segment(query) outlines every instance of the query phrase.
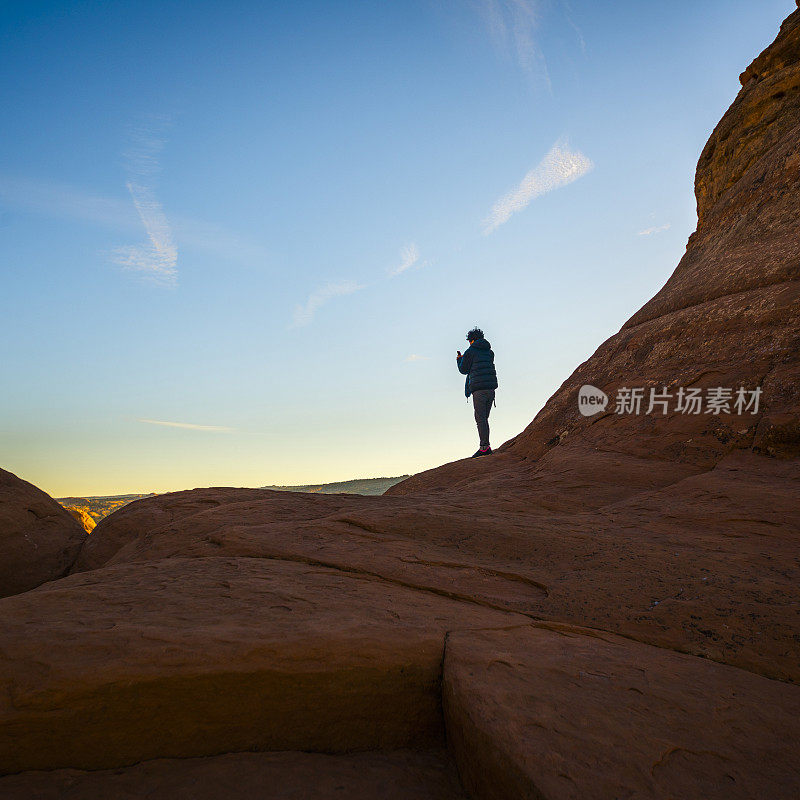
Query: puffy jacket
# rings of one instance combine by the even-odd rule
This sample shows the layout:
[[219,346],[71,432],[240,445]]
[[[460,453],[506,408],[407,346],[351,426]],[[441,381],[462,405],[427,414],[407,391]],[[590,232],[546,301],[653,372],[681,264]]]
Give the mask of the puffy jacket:
[[473,342],[461,357],[457,357],[457,364],[459,371],[467,376],[465,384],[465,394],[468,398],[473,391],[484,389],[495,389],[499,387],[494,362],[494,354],[488,341],[484,339],[480,339]]

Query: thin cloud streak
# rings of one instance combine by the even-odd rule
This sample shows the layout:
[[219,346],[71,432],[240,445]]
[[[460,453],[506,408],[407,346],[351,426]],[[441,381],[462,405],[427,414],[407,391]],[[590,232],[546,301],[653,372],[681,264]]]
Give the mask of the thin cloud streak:
[[575,21],[572,10],[567,0],[561,0],[561,4],[563,9],[566,20],[575,33],[584,56],[586,53],[586,43],[582,31]]
[[145,418],[137,419],[138,422],[146,424],[184,429],[211,432],[223,432],[225,433],[234,432],[234,428],[223,426],[203,425],[188,423],[154,420]]
[[504,223],[514,214],[526,208],[533,199],[574,182],[592,170],[594,166],[590,159],[578,151],[572,151],[563,143],[557,142],[539,164],[525,175],[518,187],[499,199],[494,205],[489,215],[483,222],[483,234],[488,235]]
[[644,230],[638,232],[637,236],[649,236],[658,234],[667,230],[671,228],[671,223],[667,223],[663,225],[651,227]]
[[312,322],[317,311],[324,305],[334,298],[351,294],[363,288],[361,284],[351,281],[342,281],[340,282],[329,282],[320,287],[310,294],[305,304],[296,306],[291,327],[295,328],[306,326]]
[[90,194],[65,184],[40,182],[31,179],[10,177],[0,177],[0,199],[8,206],[20,210],[57,218],[71,219],[118,229],[132,230],[140,224],[135,209],[131,208],[129,202]]
[[[92,194],[76,187],[65,184],[42,182],[24,178],[0,177],[0,199],[6,206],[22,211],[62,219],[75,220],[120,231],[133,232],[141,229],[142,220],[138,210],[130,201]],[[246,240],[234,232],[208,222],[178,216],[171,219],[171,228],[178,245],[210,252],[217,256],[246,263],[262,262],[270,257],[264,246]]]
[[481,8],[495,46],[503,52],[512,54],[521,68],[531,77],[539,73],[543,76],[548,89],[552,88],[545,58],[535,39],[535,34],[540,18],[540,2],[536,0],[482,0]]
[[403,248],[401,252],[401,263],[396,267],[389,271],[390,276],[394,277],[401,274],[412,267],[418,264],[420,256],[416,243],[410,243]]
[[163,208],[155,195],[153,183],[160,170],[158,155],[163,148],[165,141],[163,134],[164,120],[158,120],[149,127],[144,126],[133,132],[131,148],[126,153],[127,170],[130,178],[126,185],[143,226],[148,240],[147,244],[118,248],[114,253],[114,259],[119,266],[137,272],[161,285],[172,286],[177,284],[177,271],[178,249],[173,238],[172,231]]
[[137,212],[144,227],[149,241],[148,245],[120,247],[114,251],[114,258],[117,264],[123,268],[139,272],[155,282],[172,287],[177,283],[177,268],[178,250],[173,238],[171,229],[161,206],[150,189],[139,184],[129,183],[127,185]]
[[430,360],[430,357],[417,354],[411,354],[405,358],[405,362],[417,362],[421,361]]

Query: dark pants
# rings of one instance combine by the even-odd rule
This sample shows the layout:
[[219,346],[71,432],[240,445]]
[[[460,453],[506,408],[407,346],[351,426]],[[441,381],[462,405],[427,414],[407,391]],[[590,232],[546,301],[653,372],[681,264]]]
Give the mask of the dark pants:
[[492,404],[495,398],[495,389],[474,390],[472,394],[474,409],[474,413],[480,439],[480,447],[489,447],[490,441],[490,432],[488,420]]

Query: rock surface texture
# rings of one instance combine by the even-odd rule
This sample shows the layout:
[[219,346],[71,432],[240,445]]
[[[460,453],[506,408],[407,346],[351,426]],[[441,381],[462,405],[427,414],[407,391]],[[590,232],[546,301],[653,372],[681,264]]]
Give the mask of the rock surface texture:
[[41,584],[61,577],[69,571],[86,536],[83,526],[66,510],[44,492],[9,472],[0,469],[0,597],[11,595],[31,589]]
[[87,534],[92,532],[96,526],[96,522],[88,512],[86,509],[77,507],[68,506],[64,506],[69,513],[79,522]]
[[[701,154],[696,179],[699,224],[679,265],[662,290],[570,376],[526,429],[488,458],[455,462],[407,479],[379,498],[213,488],[136,500],[103,520],[72,559],[71,574],[0,602],[0,797],[130,797],[476,798],[556,800],[592,798],[797,798],[800,792],[800,375],[800,10],[786,20],[777,39],[742,75],[742,89]],[[578,389],[589,383],[613,398],[623,387],[762,390],[757,413],[615,413],[613,406],[589,418],[578,413]]]

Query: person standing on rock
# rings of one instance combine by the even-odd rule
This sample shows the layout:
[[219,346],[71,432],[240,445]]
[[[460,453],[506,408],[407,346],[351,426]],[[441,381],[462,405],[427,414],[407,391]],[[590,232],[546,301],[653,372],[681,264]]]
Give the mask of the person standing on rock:
[[491,454],[490,440],[489,436],[490,432],[488,420],[491,407],[495,400],[495,393],[498,383],[494,362],[494,354],[482,330],[476,327],[468,332],[466,336],[470,346],[463,355],[459,350],[456,357],[457,365],[460,372],[467,376],[465,383],[465,393],[468,398],[473,397],[474,413],[480,439],[479,450],[471,457],[477,457]]

